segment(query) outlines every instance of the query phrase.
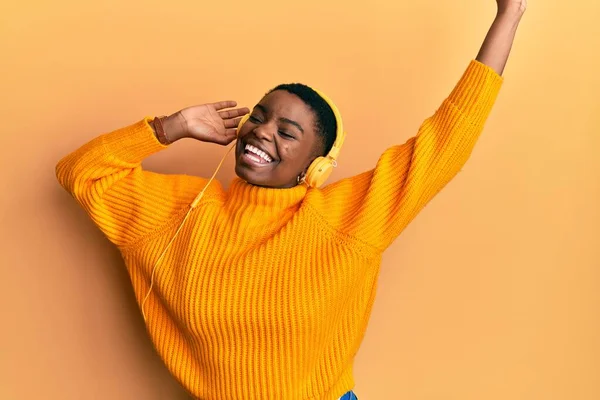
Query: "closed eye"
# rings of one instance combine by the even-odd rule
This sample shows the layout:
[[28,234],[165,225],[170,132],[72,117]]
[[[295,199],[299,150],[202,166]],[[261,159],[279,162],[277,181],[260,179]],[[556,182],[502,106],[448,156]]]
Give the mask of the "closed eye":
[[254,116],[250,116],[249,119],[251,122],[256,123],[261,123],[261,122],[258,118]]
[[283,131],[278,131],[279,135],[285,139],[290,140],[296,139],[295,138],[294,136],[287,133]]

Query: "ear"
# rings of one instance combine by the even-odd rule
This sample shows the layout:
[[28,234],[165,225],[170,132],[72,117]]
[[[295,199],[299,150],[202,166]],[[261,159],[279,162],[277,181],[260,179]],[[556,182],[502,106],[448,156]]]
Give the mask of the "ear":
[[317,136],[317,140],[314,146],[313,153],[314,158],[313,158],[311,162],[315,159],[322,156],[325,156],[325,141],[324,137],[320,136]]
[[314,153],[310,156],[308,164],[306,165],[304,169],[301,173],[305,177],[310,167],[317,158],[321,156],[317,153]]

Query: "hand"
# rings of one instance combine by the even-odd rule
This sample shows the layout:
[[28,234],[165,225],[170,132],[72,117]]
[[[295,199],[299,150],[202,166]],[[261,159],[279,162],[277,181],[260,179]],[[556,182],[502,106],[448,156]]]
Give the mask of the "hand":
[[235,107],[238,104],[234,101],[221,101],[221,102],[198,105],[185,108],[169,118],[174,117],[180,121],[179,126],[181,126],[181,137],[190,137],[201,141],[214,143],[222,145],[226,145],[232,142],[236,137],[237,127],[242,116],[250,112],[248,108],[238,108],[227,110],[223,109]]
[[526,10],[527,6],[527,0],[496,0],[498,7],[498,14],[501,15],[509,14],[510,15],[515,15],[519,16],[523,15]]

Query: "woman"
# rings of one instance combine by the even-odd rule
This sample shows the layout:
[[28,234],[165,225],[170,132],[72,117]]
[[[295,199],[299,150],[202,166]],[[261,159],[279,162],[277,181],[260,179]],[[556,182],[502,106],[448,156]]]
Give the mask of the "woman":
[[[97,138],[61,160],[56,169],[59,182],[74,196],[123,255],[152,340],[170,371],[195,398],[210,400],[241,399],[354,399],[352,364],[366,328],[373,302],[382,253],[423,207],[464,165],[488,117],[503,80],[502,75],[518,24],[526,7],[525,0],[497,0],[498,13],[476,59],[471,62],[457,85],[433,116],[426,120],[415,137],[384,152],[374,169],[323,188],[314,160],[321,155],[318,162],[326,174],[332,165],[343,140],[343,129],[337,109],[326,97],[301,84],[283,85],[269,92],[242,121],[248,108],[226,109],[237,106],[233,101],[189,107],[166,118],[147,118]],[[236,140],[236,175],[227,191],[219,183],[196,177],[163,175],[141,170],[141,160],[178,140],[188,138],[224,145]]]

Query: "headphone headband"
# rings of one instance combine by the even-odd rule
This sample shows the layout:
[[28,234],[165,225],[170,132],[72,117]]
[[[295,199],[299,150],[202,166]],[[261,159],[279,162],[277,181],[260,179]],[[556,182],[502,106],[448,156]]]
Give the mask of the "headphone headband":
[[337,160],[342,146],[344,142],[346,133],[343,128],[343,123],[340,111],[332,100],[326,95],[321,91],[313,87],[310,87],[324,100],[325,100],[332,110],[336,120],[336,138],[330,151],[326,156],[333,160]]

